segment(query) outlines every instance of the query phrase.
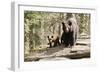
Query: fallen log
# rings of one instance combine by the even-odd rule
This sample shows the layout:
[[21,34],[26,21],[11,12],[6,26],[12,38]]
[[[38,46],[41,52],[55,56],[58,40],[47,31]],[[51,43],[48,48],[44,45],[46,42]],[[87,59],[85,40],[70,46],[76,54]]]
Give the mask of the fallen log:
[[56,57],[54,58],[59,57],[63,57],[67,59],[67,58],[72,59],[77,59],[86,58],[90,58],[90,51],[84,51],[86,52],[82,51],[84,52],[76,51],[70,51],[70,53],[68,54],[57,56],[52,55],[44,56],[32,57],[27,57],[23,60],[26,62],[33,61],[38,61],[42,59],[51,58],[49,59]]
[[66,55],[60,56],[61,57],[65,57],[71,59],[77,59],[86,58],[90,58],[90,52],[86,52],[84,53],[74,53]]

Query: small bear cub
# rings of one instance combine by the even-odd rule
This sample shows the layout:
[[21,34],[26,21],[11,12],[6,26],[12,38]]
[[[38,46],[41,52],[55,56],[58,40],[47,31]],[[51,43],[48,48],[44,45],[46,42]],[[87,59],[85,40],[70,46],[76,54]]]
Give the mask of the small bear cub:
[[59,39],[59,35],[58,34],[55,34],[47,36],[49,43],[48,43],[50,47],[51,49],[51,47],[55,47],[61,45]]

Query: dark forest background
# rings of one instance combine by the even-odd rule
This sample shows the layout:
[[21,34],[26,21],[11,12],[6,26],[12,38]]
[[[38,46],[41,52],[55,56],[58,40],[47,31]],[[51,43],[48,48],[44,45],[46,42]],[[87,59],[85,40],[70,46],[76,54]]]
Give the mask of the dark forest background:
[[38,46],[43,45],[47,45],[48,41],[47,36],[52,34],[56,32],[59,34],[60,37],[62,33],[62,29],[61,22],[66,22],[69,17],[73,14],[74,14],[77,21],[77,23],[79,27],[79,34],[78,38],[81,38],[81,35],[85,35],[90,37],[90,14],[80,13],[67,13],[49,12],[33,11],[24,11],[24,51],[26,55],[30,50],[35,49],[39,50],[37,49],[39,49]]

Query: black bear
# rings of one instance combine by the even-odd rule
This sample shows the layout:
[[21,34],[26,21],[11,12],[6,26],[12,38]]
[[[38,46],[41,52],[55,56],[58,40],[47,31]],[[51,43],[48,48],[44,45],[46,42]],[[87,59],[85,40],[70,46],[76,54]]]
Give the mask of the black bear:
[[55,47],[59,45],[60,45],[59,36],[58,34],[55,34],[47,36],[49,43],[47,43],[51,46],[49,47]]
[[69,46],[71,47],[75,45],[77,37],[78,31],[78,26],[76,21],[75,18],[72,17],[68,19],[67,23],[62,22],[62,29],[63,31],[61,39],[61,43],[65,44],[66,47],[70,47]]

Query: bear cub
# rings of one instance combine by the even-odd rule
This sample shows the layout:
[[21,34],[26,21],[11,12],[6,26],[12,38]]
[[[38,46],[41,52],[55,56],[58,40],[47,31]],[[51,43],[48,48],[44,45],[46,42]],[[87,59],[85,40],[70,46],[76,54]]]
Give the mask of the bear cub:
[[55,47],[61,45],[59,39],[59,35],[58,34],[55,34],[47,36],[49,43],[48,43],[50,47],[51,49],[51,47]]

